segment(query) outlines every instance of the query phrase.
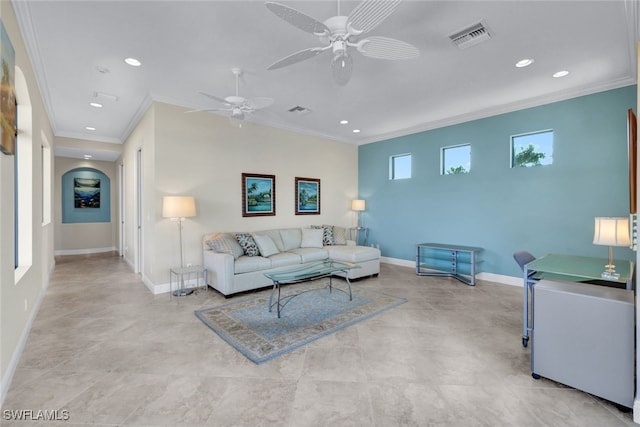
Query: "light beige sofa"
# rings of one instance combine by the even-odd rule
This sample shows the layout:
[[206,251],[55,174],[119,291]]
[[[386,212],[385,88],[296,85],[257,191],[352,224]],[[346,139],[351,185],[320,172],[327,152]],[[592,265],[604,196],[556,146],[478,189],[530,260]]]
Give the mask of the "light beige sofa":
[[[352,279],[379,274],[380,268],[380,250],[374,247],[360,246],[344,237],[345,229],[341,227],[325,226],[316,228],[288,228],[267,230],[248,233],[222,232],[211,233],[204,235],[202,240],[203,254],[203,264],[207,271],[207,284],[226,296],[245,291],[270,286],[273,282],[264,276],[265,272],[276,271],[329,258],[333,260],[358,264],[360,268],[350,270],[348,277]],[[249,234],[252,239],[255,245],[246,241]]]

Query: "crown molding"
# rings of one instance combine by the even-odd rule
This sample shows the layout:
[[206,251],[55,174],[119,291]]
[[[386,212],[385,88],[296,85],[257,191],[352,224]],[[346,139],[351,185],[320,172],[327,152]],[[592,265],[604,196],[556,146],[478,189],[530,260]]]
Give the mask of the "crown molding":
[[637,84],[635,76],[626,76],[622,78],[595,86],[584,87],[532,98],[525,100],[493,107],[429,122],[421,125],[390,133],[379,135],[374,138],[369,138],[358,143],[358,145],[363,145],[387,140],[454,125],[526,109],[602,92],[632,85]]
[[11,4],[13,8],[28,56],[32,66],[38,88],[54,135],[57,133],[55,111],[53,107],[50,94],[48,90],[49,86],[47,82],[43,64],[37,39],[35,32],[36,30],[32,22],[30,6],[30,2],[26,1],[11,0]]

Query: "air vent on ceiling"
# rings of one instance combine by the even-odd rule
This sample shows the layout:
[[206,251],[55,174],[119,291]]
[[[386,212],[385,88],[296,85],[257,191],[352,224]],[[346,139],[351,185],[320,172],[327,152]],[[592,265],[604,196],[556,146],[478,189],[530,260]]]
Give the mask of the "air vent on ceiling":
[[304,107],[298,105],[298,106],[291,107],[291,108],[287,110],[292,113],[296,113],[300,115],[308,114],[312,111]]
[[455,33],[449,36],[452,42],[461,49],[464,49],[489,39],[492,37],[491,33],[483,21],[481,21],[473,25]]
[[102,92],[97,92],[97,91],[93,93],[94,98],[105,101],[105,100],[113,102],[118,102],[118,96]]

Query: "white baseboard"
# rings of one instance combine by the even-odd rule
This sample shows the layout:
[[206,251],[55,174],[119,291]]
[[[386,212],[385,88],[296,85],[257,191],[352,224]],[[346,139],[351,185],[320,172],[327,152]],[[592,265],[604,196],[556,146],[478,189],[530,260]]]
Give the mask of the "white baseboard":
[[18,365],[30,333],[34,321],[38,313],[49,285],[50,273],[46,280],[45,286],[41,290],[30,314],[20,336],[18,343],[12,355],[4,375],[0,384],[0,407],[2,407],[7,393]]
[[[163,283],[161,284],[152,285],[152,287],[147,286],[151,292],[155,295],[166,293],[170,292],[170,283]],[[194,278],[189,280],[185,280],[185,287],[187,288],[199,286],[202,287],[203,279],[198,280]],[[174,281],[173,291],[177,289]]]
[[[522,287],[523,285],[523,278],[496,274],[484,272],[476,273],[476,279],[488,281],[503,284]],[[406,267],[409,267],[415,269],[416,263],[412,260],[408,260],[386,257],[381,257],[381,262],[384,263]]]
[[63,250],[58,250],[54,251],[54,256],[77,255],[83,255],[99,253],[110,252],[116,251],[118,249],[115,247],[107,247],[103,248],[91,248],[85,249]]

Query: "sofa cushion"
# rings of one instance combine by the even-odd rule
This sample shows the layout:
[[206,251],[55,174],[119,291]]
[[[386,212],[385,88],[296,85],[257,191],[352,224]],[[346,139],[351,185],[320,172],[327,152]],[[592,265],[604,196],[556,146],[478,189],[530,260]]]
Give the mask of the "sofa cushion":
[[243,248],[239,244],[237,240],[231,235],[227,233],[218,233],[218,234],[205,242],[213,251],[220,253],[226,253],[232,255],[236,259],[244,254]]
[[280,252],[276,246],[274,242],[269,236],[260,234],[252,234],[254,240],[257,246],[261,256],[265,257],[269,257]]
[[271,268],[297,265],[301,263],[301,256],[297,254],[290,252],[281,252],[271,256],[269,258],[271,261]]
[[321,229],[306,228],[302,230],[302,238],[300,247],[305,248],[313,247],[318,248],[323,248],[323,230]]
[[281,229],[279,231],[283,244],[283,250],[288,251],[292,249],[299,248],[301,244],[302,236],[301,229]]
[[235,261],[234,266],[234,273],[236,274],[252,272],[261,270],[265,270],[271,268],[271,260],[260,256],[241,256]]
[[326,249],[322,248],[298,248],[288,251],[296,254],[301,258],[302,263],[305,263],[315,261],[320,261],[329,258],[329,253]]
[[271,229],[269,230],[258,230],[252,233],[252,234],[256,234],[265,235],[271,238],[271,239],[275,244],[278,249],[279,252],[282,252],[286,250],[284,247],[281,236],[280,235],[280,229]]
[[235,236],[239,244],[243,249],[245,255],[250,257],[259,255],[259,251],[255,242],[251,234],[247,233],[235,233]]
[[328,247],[329,257],[334,260],[355,263],[378,259],[380,258],[380,250],[376,248],[363,246],[336,246],[338,245]]
[[346,228],[337,226],[333,226],[333,234],[334,244],[337,245],[346,245],[347,241],[346,232]]

